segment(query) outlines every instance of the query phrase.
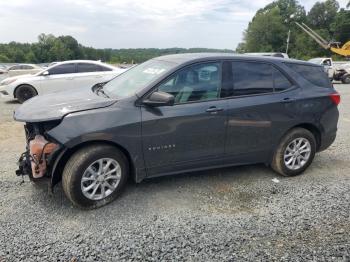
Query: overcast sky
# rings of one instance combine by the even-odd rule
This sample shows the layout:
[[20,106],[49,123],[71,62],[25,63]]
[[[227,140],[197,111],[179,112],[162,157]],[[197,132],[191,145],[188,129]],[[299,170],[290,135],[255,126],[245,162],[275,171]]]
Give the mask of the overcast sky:
[[[270,0],[250,0],[246,1],[240,0],[74,0],[0,0],[0,42],[18,41],[23,42],[35,42],[39,33],[51,33],[55,35],[71,35],[84,45],[99,48],[143,48],[154,47],[158,48],[175,47],[198,47],[235,49],[242,38],[242,33],[257,10],[272,1]],[[302,0],[303,4],[308,11],[316,1],[308,0]],[[345,7],[347,0],[339,0],[341,7]]]

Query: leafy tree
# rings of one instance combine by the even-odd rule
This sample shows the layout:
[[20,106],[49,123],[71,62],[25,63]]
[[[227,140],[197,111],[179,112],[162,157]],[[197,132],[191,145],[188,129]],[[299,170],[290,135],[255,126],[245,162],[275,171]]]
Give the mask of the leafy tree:
[[307,59],[314,57],[327,56],[335,56],[328,50],[323,49],[308,35],[296,26],[294,22],[303,22],[307,24],[325,39],[344,43],[350,40],[350,10],[339,9],[339,3],[335,0],[327,0],[324,2],[316,2],[307,15],[305,9],[294,0],[277,0],[259,10],[249,24],[247,29],[244,33],[244,41],[237,46],[236,52],[283,52],[285,49],[285,42],[288,30],[291,30],[289,54],[292,58]]
[[25,62],[30,63],[37,63],[37,60],[35,55],[33,51],[31,49],[29,52],[25,54]]
[[334,21],[336,15],[339,8],[339,3],[335,0],[327,0],[324,2],[318,2],[313,6],[308,14],[308,21],[310,25],[316,28],[321,28],[328,29],[329,31],[331,23]]
[[304,7],[299,4],[298,1],[294,0],[278,0],[269,4],[265,7],[259,10],[258,10],[257,14],[259,13],[263,13],[276,7],[278,7],[280,11],[280,15],[282,18],[284,24],[288,24],[291,20],[300,22],[305,20],[306,14]]
[[10,61],[10,60],[6,55],[2,54],[0,54],[0,62],[5,63],[9,63]]
[[[309,36],[305,33],[303,32],[299,32],[301,33],[296,34],[295,40],[293,43],[293,48],[292,48],[290,53],[288,54],[292,57],[298,58],[300,59],[307,60],[314,57],[319,57],[330,56],[331,52],[328,50],[326,50],[321,47]],[[330,38],[329,32],[324,29],[320,29],[322,30],[316,30],[317,33],[323,37],[323,38],[328,39]]]
[[350,41],[350,11],[348,10],[341,9],[337,14],[335,17],[334,21],[331,25],[331,31],[333,34],[333,40],[338,41],[344,44],[345,42]]
[[247,52],[246,49],[246,43],[242,42],[240,43],[239,43],[236,49],[236,52],[241,54]]
[[284,42],[287,31],[287,29],[283,22],[283,19],[280,13],[280,10],[278,6],[276,6],[271,9],[269,9],[258,12],[249,25],[245,35],[245,39],[246,45],[245,44],[246,51],[251,52],[268,52],[277,51],[281,52],[285,49]]
[[[299,4],[297,0],[277,0],[257,11],[257,13],[249,24],[247,29],[244,33],[244,42],[239,44],[235,52],[284,52],[286,49],[286,42],[289,29],[295,32],[296,28],[295,21],[302,22],[306,20],[306,13],[304,7]],[[293,42],[295,42],[296,34],[291,34],[290,42],[291,42],[290,48],[293,49]]]

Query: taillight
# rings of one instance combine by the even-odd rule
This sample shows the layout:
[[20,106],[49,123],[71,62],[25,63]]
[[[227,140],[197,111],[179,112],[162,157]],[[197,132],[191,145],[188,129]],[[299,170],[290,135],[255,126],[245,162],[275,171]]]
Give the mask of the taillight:
[[332,93],[334,94],[330,94],[329,96],[332,101],[335,105],[339,105],[339,104],[341,100],[340,95],[337,93]]

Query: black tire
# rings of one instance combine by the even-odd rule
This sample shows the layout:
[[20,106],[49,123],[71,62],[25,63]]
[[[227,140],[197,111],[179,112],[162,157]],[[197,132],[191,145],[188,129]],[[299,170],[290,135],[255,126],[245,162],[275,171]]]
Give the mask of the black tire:
[[[127,159],[123,153],[115,147],[107,145],[96,144],[82,148],[73,154],[66,164],[63,171],[62,182],[63,190],[68,199],[76,206],[85,209],[94,209],[105,205],[111,202],[117,198],[125,187],[129,173],[129,167]],[[81,186],[81,180],[86,169],[93,163],[102,158],[110,158],[117,161],[121,169],[121,177],[119,183],[113,192],[106,197],[100,200],[92,200],[84,196]]]
[[341,80],[343,84],[350,84],[350,74],[345,74],[344,77],[343,75]]
[[[294,128],[287,133],[281,140],[274,154],[271,166],[273,170],[281,175],[286,176],[295,176],[300,174],[304,172],[312,162],[315,155],[316,149],[316,140],[313,134],[309,131],[303,128]],[[302,138],[306,139],[310,143],[311,151],[308,159],[303,166],[297,169],[292,169],[288,168],[284,160],[284,154],[288,145],[297,138]]]
[[15,91],[15,96],[18,100],[21,104],[22,103],[31,98],[37,95],[39,95],[38,94],[34,87],[33,87],[29,85],[22,85],[18,87],[17,87]]

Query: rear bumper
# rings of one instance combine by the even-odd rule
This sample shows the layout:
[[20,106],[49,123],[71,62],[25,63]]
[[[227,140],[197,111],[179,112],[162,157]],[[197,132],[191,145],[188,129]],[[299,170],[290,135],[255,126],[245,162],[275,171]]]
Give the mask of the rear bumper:
[[324,151],[325,150],[332,145],[332,144],[335,140],[336,136],[336,131],[333,132],[325,134],[321,137],[321,143],[319,149],[318,147],[318,152]]

